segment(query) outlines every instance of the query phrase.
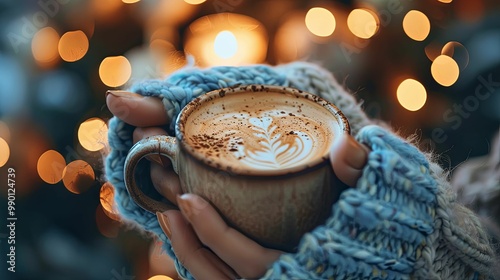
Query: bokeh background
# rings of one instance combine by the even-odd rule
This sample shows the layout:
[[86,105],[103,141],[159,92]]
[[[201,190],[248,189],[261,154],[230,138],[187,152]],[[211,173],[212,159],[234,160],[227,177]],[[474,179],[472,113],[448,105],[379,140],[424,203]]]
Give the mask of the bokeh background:
[[[111,115],[105,104],[105,90],[125,88],[136,80],[163,77],[189,63],[204,67],[216,65],[277,64],[300,60],[315,62],[330,70],[339,81],[361,101],[368,115],[388,122],[403,135],[417,134],[421,149],[436,152],[443,167],[452,170],[470,158],[488,154],[490,143],[500,124],[500,2],[492,0],[360,0],[356,1],[238,0],[0,0],[0,250],[0,279],[103,279],[118,280],[175,278],[173,272],[166,269],[167,257],[161,254],[160,242],[123,225],[113,208],[113,190],[103,175],[103,157],[107,154],[106,125]],[[8,231],[4,225],[7,215],[7,168],[14,168],[16,176],[16,273],[8,273],[6,262]]]

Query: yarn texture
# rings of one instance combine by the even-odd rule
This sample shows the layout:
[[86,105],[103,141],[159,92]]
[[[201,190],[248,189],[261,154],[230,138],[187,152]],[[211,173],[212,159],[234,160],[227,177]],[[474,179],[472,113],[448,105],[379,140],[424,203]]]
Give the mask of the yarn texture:
[[[179,112],[189,101],[209,91],[229,86],[253,84],[277,85],[291,87],[319,95],[339,107],[349,120],[352,132],[358,140],[371,148],[366,165],[356,187],[343,192],[340,198],[332,207],[332,213],[326,223],[303,236],[296,252],[283,254],[269,269],[263,278],[268,279],[492,279],[491,270],[495,257],[488,237],[478,219],[470,210],[458,204],[443,171],[428,155],[423,153],[410,143],[399,137],[383,124],[368,119],[353,96],[344,91],[329,72],[316,65],[303,62],[275,66],[259,65],[242,67],[184,68],[162,80],[151,80],[135,83],[129,90],[145,96],[161,97],[171,123],[169,133],[173,134],[174,123]],[[108,138],[111,150],[105,161],[106,176],[115,189],[115,203],[122,217],[140,228],[157,236],[164,242],[164,249],[174,260],[180,276],[187,279],[194,279],[175,257],[171,244],[162,231],[155,215],[142,209],[131,199],[124,185],[123,170],[125,159],[132,144],[132,133],[135,128],[114,117],[110,120]]]

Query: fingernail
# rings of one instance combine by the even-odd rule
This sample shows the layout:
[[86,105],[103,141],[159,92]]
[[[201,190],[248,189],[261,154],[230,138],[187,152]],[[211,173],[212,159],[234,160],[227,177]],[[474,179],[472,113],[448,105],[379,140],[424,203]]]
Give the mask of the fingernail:
[[347,153],[348,155],[345,160],[348,165],[358,170],[364,168],[365,165],[368,157],[368,152],[369,152],[368,148],[357,142],[352,136],[348,135],[347,136],[346,143]]
[[169,220],[167,215],[163,213],[159,212],[156,212],[157,218],[159,222],[159,224],[163,231],[167,236],[170,240],[172,234],[171,233]]
[[105,97],[106,97],[110,94],[116,97],[127,98],[133,99],[134,98],[142,98],[143,96],[139,94],[127,91],[117,90],[108,90]]
[[206,208],[209,204],[205,200],[200,197],[196,195],[190,194],[184,194],[180,196],[178,194],[177,197],[177,202],[179,207],[183,213],[185,217],[189,220],[195,215],[197,215]]
[[192,212],[192,208],[190,202],[184,196],[184,200],[181,196],[177,195],[176,200],[179,207],[181,211],[188,220],[190,220],[193,214]]

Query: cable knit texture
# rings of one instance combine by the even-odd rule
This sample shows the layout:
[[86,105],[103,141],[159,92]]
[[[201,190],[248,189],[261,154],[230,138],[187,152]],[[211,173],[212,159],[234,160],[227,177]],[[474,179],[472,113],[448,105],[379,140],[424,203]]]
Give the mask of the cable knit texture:
[[[174,122],[181,109],[194,98],[209,91],[229,86],[253,84],[278,85],[292,87],[316,94],[337,105],[349,120],[353,133],[358,140],[371,148],[368,162],[356,187],[345,191],[332,207],[332,215],[324,224],[303,236],[296,253],[283,254],[269,269],[263,278],[272,279],[491,279],[490,271],[494,261],[494,256],[488,237],[478,219],[471,211],[455,202],[455,194],[451,191],[445,174],[439,166],[430,160],[430,156],[421,152],[411,144],[395,135],[390,129],[374,125],[366,116],[353,96],[344,91],[329,72],[316,65],[302,62],[273,67],[264,65],[242,67],[184,68],[163,80],[152,80],[135,83],[129,90],[147,96],[161,97],[171,122],[169,131],[173,134]],[[170,242],[161,230],[155,215],[140,208],[130,197],[124,185],[123,168],[126,156],[132,145],[133,127],[113,117],[109,123],[109,140],[111,151],[105,160],[106,176],[115,188],[115,202],[122,217],[163,240],[166,252],[175,259],[176,268],[183,278],[193,279],[189,273],[175,257]]]

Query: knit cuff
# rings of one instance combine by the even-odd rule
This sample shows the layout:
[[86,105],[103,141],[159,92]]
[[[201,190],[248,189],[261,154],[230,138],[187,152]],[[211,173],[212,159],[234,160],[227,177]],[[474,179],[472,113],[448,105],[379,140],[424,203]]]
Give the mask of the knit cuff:
[[[332,214],[325,224],[317,228],[303,237],[295,254],[284,254],[276,261],[265,275],[264,279],[443,279],[479,279],[488,275],[488,267],[493,262],[491,249],[484,235],[478,241],[469,239],[465,242],[467,231],[457,226],[453,226],[455,233],[442,225],[450,226],[458,222],[448,214],[456,209],[463,209],[454,204],[443,188],[437,184],[426,158],[417,148],[378,126],[368,126],[363,128],[357,136],[357,140],[371,148],[366,165],[356,187],[343,192],[340,198],[332,207]],[[460,222],[468,224],[476,218],[470,211],[460,217]],[[483,231],[480,223],[474,223],[474,231]]]

